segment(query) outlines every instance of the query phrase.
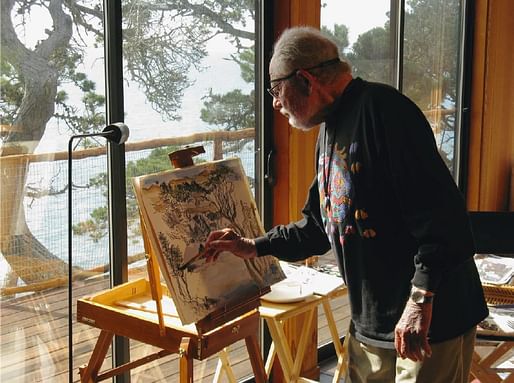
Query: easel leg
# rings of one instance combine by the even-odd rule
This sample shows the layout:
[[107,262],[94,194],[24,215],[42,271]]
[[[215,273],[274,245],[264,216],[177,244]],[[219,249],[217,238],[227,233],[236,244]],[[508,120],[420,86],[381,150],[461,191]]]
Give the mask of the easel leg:
[[86,383],[95,382],[102,364],[104,360],[110,345],[111,345],[114,333],[102,330],[96,344],[92,354],[88,363],[85,367],[80,367],[79,370],[81,381],[82,383]]
[[260,351],[260,349],[257,341],[255,335],[252,335],[245,338],[245,341],[255,378],[256,383],[264,383],[267,381],[266,376],[266,371],[265,373],[264,365]]
[[190,337],[183,337],[180,344],[179,353],[179,365],[180,383],[193,383],[193,368],[192,347],[192,343]]

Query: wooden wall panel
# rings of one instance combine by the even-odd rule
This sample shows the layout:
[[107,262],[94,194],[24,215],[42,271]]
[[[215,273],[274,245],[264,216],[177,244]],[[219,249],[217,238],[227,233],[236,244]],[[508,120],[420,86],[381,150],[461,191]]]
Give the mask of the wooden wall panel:
[[[300,212],[303,207],[307,194],[307,190],[315,174],[314,165],[314,152],[318,129],[306,133],[290,127],[286,119],[276,110],[274,116],[274,144],[277,151],[275,165],[277,182],[274,188],[273,197],[274,201],[273,224],[283,224],[300,218]],[[312,1],[288,0],[274,1],[275,27],[275,40],[284,29],[291,26],[307,25],[319,28],[320,18],[320,4],[318,0]]]
[[514,165],[514,49],[512,49],[512,40],[514,33],[514,2],[510,0],[476,0],[476,15],[475,26],[472,85],[472,96],[468,190],[468,206],[469,210],[488,211],[508,211],[512,192],[510,179]]
[[[314,176],[314,154],[318,128],[306,133],[290,127],[286,118],[275,110],[273,122],[273,131],[275,154],[276,183],[273,190],[273,225],[285,224],[300,218],[309,186]],[[276,40],[284,29],[292,26],[307,25],[319,28],[321,7],[319,0],[275,0],[274,5],[274,36]],[[313,331],[310,338],[302,366],[302,376],[317,380],[319,376],[319,370],[317,358],[317,331]],[[286,321],[284,329],[292,349],[296,349],[297,341],[304,330],[304,317],[300,317]],[[276,362],[273,366],[273,381],[279,383],[286,383],[281,372],[280,364]],[[313,327],[317,329],[317,315],[314,319]]]

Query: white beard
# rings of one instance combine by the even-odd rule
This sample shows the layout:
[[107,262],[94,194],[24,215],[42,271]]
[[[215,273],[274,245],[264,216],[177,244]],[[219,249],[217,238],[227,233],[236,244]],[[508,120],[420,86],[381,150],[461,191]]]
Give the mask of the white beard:
[[298,121],[294,115],[289,113],[286,109],[282,108],[279,112],[286,117],[288,119],[289,125],[295,128],[305,132],[309,131],[315,127],[315,125],[309,126],[306,125]]

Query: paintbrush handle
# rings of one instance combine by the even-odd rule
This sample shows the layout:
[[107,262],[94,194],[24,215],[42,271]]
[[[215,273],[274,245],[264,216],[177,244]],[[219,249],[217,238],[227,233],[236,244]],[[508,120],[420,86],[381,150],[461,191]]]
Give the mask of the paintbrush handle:
[[[204,249],[204,250],[200,252],[184,264],[180,265],[178,268],[178,270],[183,270],[185,269],[195,261],[205,256],[208,251],[209,250]],[[230,232],[225,232],[222,236],[215,240],[223,240],[229,233]]]

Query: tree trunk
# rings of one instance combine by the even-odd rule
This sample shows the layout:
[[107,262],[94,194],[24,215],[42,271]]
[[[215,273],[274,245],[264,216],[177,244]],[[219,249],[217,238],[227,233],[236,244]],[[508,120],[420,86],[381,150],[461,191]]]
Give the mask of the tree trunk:
[[50,278],[66,275],[67,269],[66,263],[48,251],[32,234],[26,223],[23,205],[25,183],[28,167],[26,156],[18,156],[0,157],[0,244],[0,250],[14,272],[27,284],[41,281]]
[[14,0],[2,0],[1,19],[1,38],[3,58],[13,66],[24,81],[25,91],[12,130],[8,133],[0,150],[0,250],[15,273],[27,284],[66,274],[67,265],[42,245],[33,235],[27,225],[23,205],[25,186],[29,164],[24,154],[33,153],[43,135],[47,123],[54,114],[54,106],[58,83],[58,70],[53,66],[51,57],[58,50],[66,49],[72,35],[72,22],[70,16],[62,12],[62,0],[51,0],[48,8],[53,21],[53,29],[46,40],[42,40],[34,50],[27,49],[19,40],[14,29],[11,17],[14,5]]

